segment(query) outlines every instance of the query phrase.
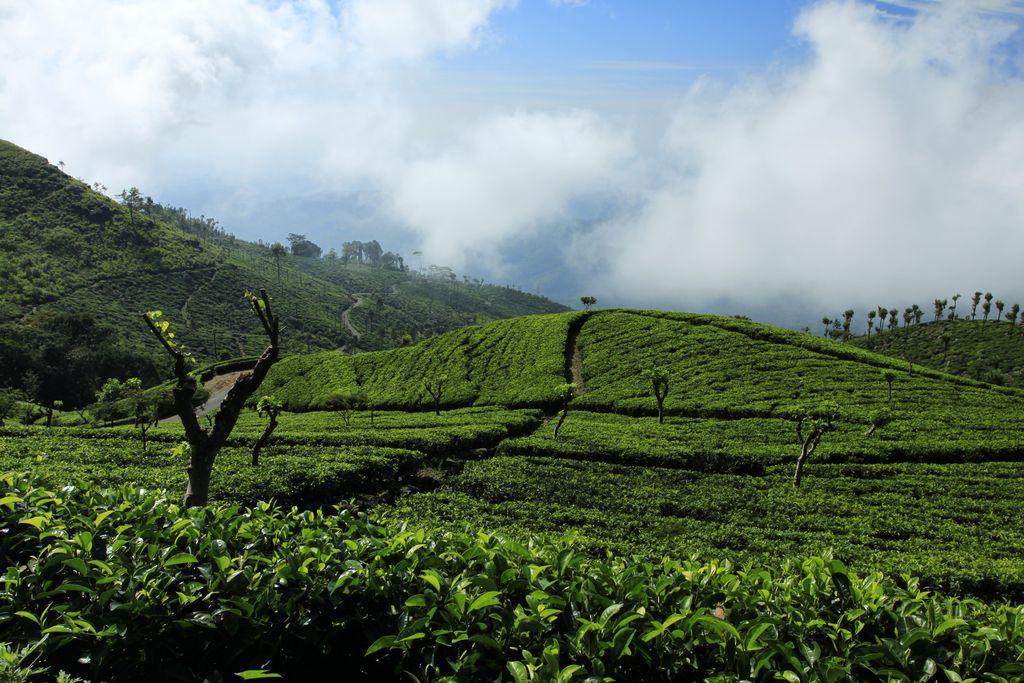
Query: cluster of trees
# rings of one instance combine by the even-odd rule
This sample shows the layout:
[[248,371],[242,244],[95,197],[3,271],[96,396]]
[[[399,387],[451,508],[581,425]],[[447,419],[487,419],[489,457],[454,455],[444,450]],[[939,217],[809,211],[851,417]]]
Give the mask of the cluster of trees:
[[322,248],[302,234],[290,233],[287,237],[288,247],[277,241],[269,246],[270,255],[274,258],[279,271],[281,259],[289,254],[305,258],[324,258],[329,262],[340,262],[345,266],[353,263],[402,272],[407,270],[403,257],[391,251],[385,251],[376,239],[368,242],[352,241],[343,243],[341,255],[333,247],[324,254]]
[[[1024,327],[1024,316],[1021,316],[1021,305],[1016,303],[1008,308],[1002,300],[995,300],[992,293],[983,293],[979,291],[972,295],[970,315],[959,316],[957,312],[957,304],[962,295],[958,293],[947,299],[935,299],[933,303],[933,321],[946,320],[977,320],[979,304],[984,323],[988,321],[994,305],[996,311],[995,322],[1004,318],[1013,325],[1019,321]],[[921,324],[925,314],[924,310],[917,304],[904,308],[902,312],[895,306],[891,308],[880,306],[867,312],[867,336],[880,333],[885,329],[899,328],[901,319],[904,327]],[[834,318],[822,317],[824,327],[823,336],[833,339],[847,341],[852,335],[851,329],[854,310],[848,309],[841,315]]]
[[352,241],[343,243],[341,256],[337,255],[333,249],[328,252],[327,256],[328,260],[338,259],[346,266],[350,263],[362,264],[401,272],[407,270],[404,259],[396,253],[389,251],[384,251],[382,246],[375,239],[368,242]]
[[842,321],[839,316],[835,318],[822,317],[822,322],[825,327],[824,332],[824,336],[836,339],[848,340],[851,335],[851,326],[854,313],[853,309],[847,309],[842,315]]
[[[150,216],[176,227],[187,233],[210,239],[234,238],[234,236],[226,233],[217,220],[205,216],[195,217],[185,208],[162,205],[143,193],[135,186],[125,189],[116,196],[129,211],[130,220],[134,220],[135,213]],[[105,191],[107,188],[99,183],[94,183],[93,188],[98,191]]]
[[92,313],[70,313],[44,310],[29,317],[24,324],[7,325],[0,329],[0,386],[16,390],[42,411],[37,417],[46,417],[48,424],[52,422],[54,409],[79,409],[93,402],[96,393],[108,378],[124,379],[134,376],[153,383],[160,375],[158,364],[152,356],[142,354],[128,346],[114,327],[100,323]]

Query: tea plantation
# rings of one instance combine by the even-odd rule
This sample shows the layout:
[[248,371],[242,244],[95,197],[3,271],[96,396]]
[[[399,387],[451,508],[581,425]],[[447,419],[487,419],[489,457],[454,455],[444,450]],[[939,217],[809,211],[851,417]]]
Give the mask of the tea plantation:
[[[149,430],[147,450],[133,427],[6,427],[1,432],[0,550],[6,566],[0,590],[0,636],[9,670],[45,669],[40,681],[62,670],[87,680],[237,680],[275,675],[298,681],[345,672],[346,680],[667,681],[1014,681],[1024,679],[1024,433],[1024,394],[827,340],[734,318],[652,311],[605,310],[518,318],[450,332],[411,347],[350,356],[331,352],[287,357],[274,366],[259,393],[274,394],[287,408],[257,468],[248,452],[266,424],[255,412],[244,414],[215,466],[210,507],[181,509],[185,480],[181,425],[166,421]],[[793,469],[809,430],[826,425],[796,488]],[[561,388],[569,380],[577,389],[557,438],[552,434]],[[661,423],[651,374],[668,378]]]

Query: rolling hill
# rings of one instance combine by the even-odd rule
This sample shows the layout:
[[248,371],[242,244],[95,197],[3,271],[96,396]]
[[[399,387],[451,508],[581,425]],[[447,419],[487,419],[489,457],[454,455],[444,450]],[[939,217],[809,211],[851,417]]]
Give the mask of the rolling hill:
[[[411,348],[353,356],[326,352],[282,360],[260,390],[278,395],[291,410],[324,410],[332,395],[361,394],[370,406],[409,411],[431,408],[424,381],[445,376],[445,408],[508,406],[555,409],[559,386],[572,378],[581,386],[559,439],[552,438],[550,426],[497,444],[494,459],[471,463],[440,490],[403,499],[398,514],[433,523],[484,519],[490,526],[533,533],[577,527],[600,549],[658,554],[727,553],[738,559],[779,559],[831,548],[852,564],[895,571],[911,569],[939,585],[989,594],[994,585],[1024,596],[1024,564],[1003,555],[1007,548],[1024,548],[1024,532],[1013,510],[1024,476],[1019,420],[1024,416],[1024,393],[941,372],[809,335],[733,318],[652,311],[604,310],[514,319],[447,333]],[[827,400],[837,404],[836,428],[825,435],[800,490],[790,484],[800,445],[796,423]],[[668,372],[671,390],[665,402],[666,423],[659,426],[646,367]],[[994,522],[1001,539],[997,545],[971,530],[986,520]],[[870,428],[880,411],[887,417],[874,431]]]
[[[62,362],[73,373],[87,373],[88,367],[102,367],[105,377],[117,372],[118,366],[154,382],[164,361],[138,316],[142,311],[158,309],[176,323],[179,338],[203,361],[255,354],[266,344],[259,327],[240,296],[247,289],[268,288],[285,325],[284,350],[290,353],[327,349],[369,350],[392,347],[466,325],[517,315],[568,310],[557,303],[511,289],[456,278],[447,270],[442,278],[339,261],[291,255],[275,259],[267,246],[249,243],[217,231],[194,234],[181,229],[199,221],[184,220],[183,214],[146,202],[130,208],[109,199],[42,158],[5,141],[0,141],[0,318],[0,386],[54,385],[43,400],[62,399],[77,406],[88,397],[60,391],[46,369]],[[94,391],[98,377],[95,372],[83,381]],[[36,376],[27,380],[23,374],[30,368]],[[98,348],[110,352],[97,359]]]
[[954,321],[945,320],[888,330],[878,334],[853,338],[850,343],[862,348],[950,373],[1000,385],[1013,386],[1024,386],[1024,329],[1007,321],[987,321],[958,319]]
[[[354,680],[388,680],[412,673],[424,680],[528,680],[531,665],[537,680],[678,680],[1019,680],[1024,605],[1024,531],[1019,512],[1024,489],[1024,392],[952,375],[836,342],[734,318],[654,311],[602,310],[521,317],[452,331],[404,348],[351,355],[327,351],[281,359],[259,391],[279,396],[289,409],[257,467],[248,452],[267,422],[255,413],[244,414],[213,469],[213,506],[184,510],[168,502],[185,489],[180,423],[152,427],[146,452],[133,427],[16,427],[0,428],[0,471],[32,471],[32,478],[8,475],[2,549],[19,561],[4,574],[15,588],[0,594],[2,638],[28,646],[45,629],[62,637],[42,643],[46,663],[86,676],[133,681],[174,661],[187,661],[182,681],[226,671],[269,670],[299,680],[344,666]],[[835,405],[830,425],[795,487],[794,462],[825,401]],[[669,375],[666,420],[660,424],[646,371],[652,367]],[[557,439],[551,431],[560,389],[570,379],[579,387]],[[443,385],[438,416],[425,389]],[[158,635],[163,648],[156,656],[137,653]],[[290,512],[259,501],[270,497],[298,507]],[[74,598],[73,622],[58,609]],[[95,560],[94,540],[113,551]]]

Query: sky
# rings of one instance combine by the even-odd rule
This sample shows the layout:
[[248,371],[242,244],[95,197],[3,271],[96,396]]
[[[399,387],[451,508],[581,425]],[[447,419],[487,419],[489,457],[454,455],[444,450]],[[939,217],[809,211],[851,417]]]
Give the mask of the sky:
[[351,239],[374,240],[407,256],[422,250],[423,260],[574,303],[583,293],[597,296],[600,304],[738,313],[793,326],[848,307],[907,305],[981,289],[1005,298],[1024,297],[1018,274],[1024,248],[1024,0],[819,0],[588,0],[76,0],[0,0],[0,136],[67,166],[68,173],[118,190],[135,185],[156,200],[212,217],[241,238],[271,242],[297,231],[328,249]]

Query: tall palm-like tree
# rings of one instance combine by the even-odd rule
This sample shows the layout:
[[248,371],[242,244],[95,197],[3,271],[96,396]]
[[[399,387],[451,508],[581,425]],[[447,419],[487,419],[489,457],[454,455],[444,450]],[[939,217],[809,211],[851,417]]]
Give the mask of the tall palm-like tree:
[[958,293],[952,296],[952,305],[950,306],[948,320],[952,321],[956,319],[956,312],[957,302],[960,297],[961,299],[961,294]]
[[971,302],[972,300],[971,318],[972,320],[976,319],[977,308],[981,299],[982,295],[981,291],[976,291],[972,297]]
[[281,260],[287,253],[286,249],[280,242],[276,242],[270,247],[271,254],[275,261],[276,267],[278,285],[280,284],[281,278]]
[[848,341],[850,337],[850,330],[852,322],[852,319],[855,313],[853,309],[847,309],[843,314],[843,337],[844,341]]
[[1014,331],[1014,327],[1020,312],[1020,305],[1016,303],[1011,306],[1009,311],[1007,314],[1007,319],[1010,324],[1010,335],[1012,335]]

